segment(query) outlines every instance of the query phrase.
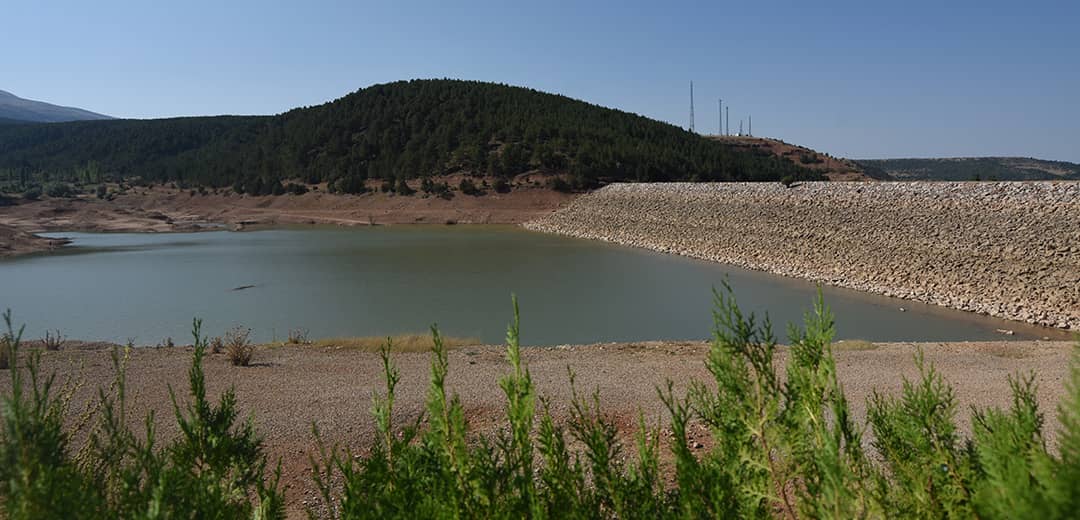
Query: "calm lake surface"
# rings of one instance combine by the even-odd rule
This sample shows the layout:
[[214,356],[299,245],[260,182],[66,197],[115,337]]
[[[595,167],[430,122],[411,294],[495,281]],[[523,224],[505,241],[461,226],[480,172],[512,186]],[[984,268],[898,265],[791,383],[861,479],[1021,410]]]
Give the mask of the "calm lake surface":
[[[368,228],[314,228],[180,234],[111,234],[55,233],[75,240],[63,253],[0,260],[0,308],[13,308],[16,323],[27,324],[27,337],[36,338],[55,328],[72,338],[154,344],[167,337],[189,344],[191,318],[203,317],[205,333],[219,335],[232,325],[251,327],[257,340],[283,339],[292,328],[309,329],[311,337],[366,336],[421,332],[436,322],[444,334],[501,343],[511,316],[510,293],[520,298],[523,344],[548,344],[708,338],[711,326],[711,288],[728,279],[745,311],[769,311],[779,338],[786,339],[786,323],[799,321],[817,293],[812,283],[610,244],[534,233],[507,226],[396,226]],[[1064,336],[1054,331],[915,303],[826,287],[823,294],[837,317],[838,337],[879,341],[902,340],[937,341],[1005,339],[996,329],[1015,330],[1010,339]]]

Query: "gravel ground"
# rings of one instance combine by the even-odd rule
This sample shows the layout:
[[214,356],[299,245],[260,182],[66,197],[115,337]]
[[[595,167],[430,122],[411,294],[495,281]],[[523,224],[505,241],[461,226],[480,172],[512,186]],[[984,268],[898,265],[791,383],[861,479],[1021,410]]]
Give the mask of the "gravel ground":
[[[243,414],[252,414],[273,461],[281,457],[290,516],[302,519],[305,505],[315,503],[307,459],[313,448],[312,423],[317,423],[326,442],[362,451],[373,439],[373,422],[370,416],[371,395],[381,390],[380,363],[375,353],[307,347],[260,348],[253,367],[232,367],[223,355],[209,355],[204,363],[210,397],[234,385]],[[1065,342],[984,342],[974,343],[877,344],[870,350],[837,350],[838,373],[852,405],[856,421],[861,424],[865,417],[865,401],[872,389],[895,393],[900,389],[903,377],[917,377],[912,355],[921,347],[926,356],[955,387],[961,425],[967,429],[971,406],[1009,406],[1008,374],[1033,371],[1038,381],[1040,405],[1047,414],[1047,430],[1052,440],[1058,424],[1052,411],[1063,395],[1071,347]],[[556,420],[566,420],[571,395],[566,368],[576,372],[579,392],[600,391],[604,411],[614,417],[625,434],[633,433],[639,409],[650,422],[667,419],[655,388],[671,379],[680,393],[691,379],[708,380],[703,360],[708,346],[702,343],[647,342],[643,343],[525,348],[524,355],[540,396],[550,397]],[[176,434],[168,393],[169,384],[184,396],[191,349],[179,348],[135,349],[129,364],[129,418],[138,432],[147,410],[157,410],[159,435],[167,438]],[[493,432],[503,424],[504,399],[496,381],[508,371],[502,346],[459,347],[449,353],[450,387],[460,395],[471,424],[479,432]],[[57,370],[62,380],[75,379],[84,382],[72,401],[73,416],[112,378],[108,350],[98,346],[44,353],[45,370]],[[401,353],[394,356],[402,374],[396,407],[399,424],[416,417],[423,408],[431,362],[428,353]],[[0,371],[0,388],[10,388],[9,370]],[[707,436],[699,432],[697,438],[708,444]],[[785,363],[783,352],[777,362]]]
[[553,214],[525,224],[527,228],[675,253],[845,287],[1052,327],[1080,330],[1080,182],[934,182],[828,183],[803,183],[789,189],[778,183],[671,184],[613,184],[579,198]]

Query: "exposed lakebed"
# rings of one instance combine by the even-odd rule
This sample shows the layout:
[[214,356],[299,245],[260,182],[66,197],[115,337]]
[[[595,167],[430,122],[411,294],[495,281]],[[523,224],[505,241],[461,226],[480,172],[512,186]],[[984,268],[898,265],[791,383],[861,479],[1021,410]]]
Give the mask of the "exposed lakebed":
[[[813,283],[696,260],[604,243],[530,232],[509,226],[391,226],[387,227],[275,229],[258,231],[157,234],[55,233],[74,240],[62,253],[0,260],[0,307],[12,309],[17,323],[27,323],[27,337],[35,338],[55,328],[72,338],[154,344],[169,336],[179,343],[188,343],[191,317],[202,317],[206,333],[217,336],[233,325],[248,326],[259,341],[282,340],[290,329],[305,329],[314,337],[387,335],[423,331],[436,322],[444,334],[501,342],[511,316],[510,293],[520,299],[523,343],[548,344],[707,338],[711,327],[711,290],[728,280],[745,310],[769,311],[778,336],[786,340],[786,323],[799,321],[812,304],[817,288]],[[837,317],[838,337],[881,341],[943,341],[1064,337],[1062,332],[896,299],[826,286],[823,295]]]

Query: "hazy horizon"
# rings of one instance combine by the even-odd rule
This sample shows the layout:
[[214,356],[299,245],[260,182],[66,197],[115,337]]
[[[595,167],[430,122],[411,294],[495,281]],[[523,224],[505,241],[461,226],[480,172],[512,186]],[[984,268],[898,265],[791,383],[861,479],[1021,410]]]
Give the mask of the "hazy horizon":
[[550,4],[523,6],[477,3],[462,7],[423,2],[391,6],[329,2],[300,6],[273,2],[189,3],[179,7],[123,2],[87,5],[61,2],[46,6],[22,4],[8,9],[10,38],[32,51],[0,56],[0,88],[21,97],[126,118],[279,113],[293,108],[321,104],[369,85],[407,79],[444,77],[511,84],[559,94],[687,127],[689,116],[688,82],[695,81],[696,129],[703,134],[717,132],[717,97],[731,108],[731,130],[752,114],[755,135],[778,138],[840,156],[860,159],[941,157],[1014,156],[1080,162],[1080,106],[1072,97],[1080,88],[1080,42],[1070,36],[1080,17],[1080,6],[1055,3],[1022,6],[995,2],[943,6],[918,2],[891,6],[773,4],[765,11],[753,5],[710,6],[621,3],[613,5]]

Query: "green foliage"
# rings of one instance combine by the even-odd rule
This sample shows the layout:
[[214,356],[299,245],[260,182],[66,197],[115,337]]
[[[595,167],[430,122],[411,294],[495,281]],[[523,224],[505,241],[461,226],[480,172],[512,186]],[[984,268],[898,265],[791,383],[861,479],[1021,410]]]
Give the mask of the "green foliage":
[[47,186],[45,193],[48,196],[52,198],[70,198],[76,196],[78,193],[72,185],[65,183],[54,183]]
[[22,194],[22,198],[29,201],[35,201],[40,199],[42,195],[42,190],[40,186],[34,185],[27,188]]
[[405,179],[402,177],[398,178],[394,191],[399,195],[410,196],[416,193],[416,190],[412,189],[407,183]]
[[1050,161],[1031,158],[1011,157],[977,157],[973,158],[905,159],[861,160],[857,163],[876,178],[893,178],[897,180],[939,180],[956,181],[983,180],[996,181],[1025,180],[1080,180],[1080,164],[1061,161]]
[[301,178],[310,184],[326,182],[339,193],[362,193],[362,180],[413,178],[459,172],[507,177],[536,170],[569,175],[578,190],[613,181],[765,181],[791,174],[801,179],[817,178],[817,174],[781,159],[748,153],[655,120],[525,88],[488,83],[452,80],[414,80],[371,86],[324,105],[296,109],[273,117],[206,117],[151,120],[116,120],[33,125],[0,125],[0,169],[13,178],[46,177],[80,183],[95,183],[139,177],[152,182],[178,182],[215,187],[230,187],[255,196],[286,190],[279,182]]
[[[1065,399],[1059,404],[1060,445],[1057,453],[1047,448],[1032,375],[1010,378],[1013,400],[1010,409],[974,409],[971,438],[957,432],[954,391],[920,353],[916,356],[919,378],[905,381],[899,396],[873,394],[868,403],[868,424],[874,437],[869,454],[837,377],[831,345],[835,322],[820,296],[801,327],[789,327],[789,347],[777,345],[769,320],[742,313],[728,287],[715,294],[714,335],[706,361],[712,381],[691,383],[686,396],[676,396],[671,382],[659,393],[670,414],[672,470],[660,470],[660,426],[648,428],[642,415],[632,449],[623,444],[616,423],[604,415],[598,392],[583,398],[569,373],[573,398],[565,425],[557,423],[547,401],[539,400],[519,343],[520,324],[516,298],[507,337],[508,373],[498,381],[506,400],[506,425],[490,438],[471,434],[461,399],[448,391],[449,355],[437,328],[432,327],[431,373],[425,412],[403,426],[395,423],[396,388],[402,377],[391,358],[390,338],[380,353],[385,390],[371,401],[377,436],[368,453],[356,454],[321,445],[312,460],[314,480],[331,517],[340,518],[912,518],[1072,518],[1080,505],[1080,344],[1076,348]],[[146,439],[138,439],[127,427],[125,408],[126,355],[114,350],[115,383],[100,392],[100,418],[82,451],[72,457],[70,445],[77,432],[64,429],[68,392],[55,389],[54,377],[40,378],[39,352],[18,365],[19,338],[7,313],[8,339],[13,357],[12,390],[3,403],[3,436],[0,440],[0,499],[9,518],[280,518],[284,513],[276,475],[267,475],[260,440],[251,421],[238,425],[235,393],[226,391],[216,406],[208,402],[201,364],[207,346],[197,319],[192,326],[195,345],[186,406],[171,393],[180,436],[165,448],[155,448],[153,415],[146,417]],[[709,429],[708,447],[689,443],[690,426]],[[775,356],[786,349],[786,369],[779,373]]]
[[561,177],[552,177],[548,182],[548,187],[553,190],[564,193],[570,193],[576,190],[575,189],[574,186]]
[[459,184],[459,189],[463,194],[473,196],[479,196],[484,195],[484,191],[475,184],[472,180],[468,179],[462,179]]
[[[428,430],[420,432],[423,416],[399,432],[391,423],[395,389],[399,377],[386,348],[382,356],[387,387],[372,407],[381,439],[368,456],[324,452],[316,465],[324,497],[339,518],[409,517],[654,518],[769,518],[779,516],[818,518],[906,517],[1069,518],[1080,495],[1080,465],[1080,356],[1075,364],[1070,397],[1062,406],[1063,444],[1060,458],[1044,446],[1032,378],[1012,380],[1014,403],[1011,410],[980,410],[975,413],[973,438],[963,440],[956,430],[952,389],[918,356],[920,375],[918,381],[906,381],[900,397],[875,394],[869,405],[877,459],[864,452],[861,429],[853,423],[846,397],[838,382],[831,346],[835,322],[820,297],[802,327],[790,327],[786,373],[777,373],[774,358],[779,350],[768,320],[742,314],[728,288],[716,295],[714,339],[706,362],[713,379],[710,384],[694,383],[684,399],[674,395],[671,382],[661,396],[671,415],[674,486],[664,486],[659,467],[659,428],[647,429],[642,418],[635,440],[636,458],[626,452],[615,425],[602,414],[599,394],[582,399],[570,374],[574,397],[567,425],[558,425],[544,402],[535,429],[536,399],[529,372],[521,360],[517,308],[506,340],[510,373],[499,382],[506,397],[507,427],[492,439],[470,439],[460,401],[446,392],[447,360],[436,330],[427,410]],[[695,452],[686,435],[692,422],[706,425],[712,434],[709,451]],[[338,496],[325,478],[337,473],[344,479],[344,492]]]
[[277,488],[277,474],[266,476],[262,444],[250,421],[238,427],[235,395],[230,388],[215,407],[207,399],[201,362],[206,348],[199,319],[193,323],[195,350],[189,374],[190,401],[182,408],[170,387],[180,437],[162,448],[156,446],[153,414],[145,417],[146,438],[140,440],[128,427],[125,380],[128,354],[114,350],[112,358],[116,377],[110,389],[99,389],[99,419],[89,433],[85,447],[76,455],[71,454],[71,442],[78,432],[63,428],[71,391],[55,388],[55,375],[40,376],[40,352],[31,352],[24,367],[17,365],[21,331],[14,332],[9,311],[4,316],[12,342],[11,394],[3,400],[3,436],[0,440],[0,497],[8,519],[66,518],[110,519],[119,518],[231,518],[284,519],[283,497]]

